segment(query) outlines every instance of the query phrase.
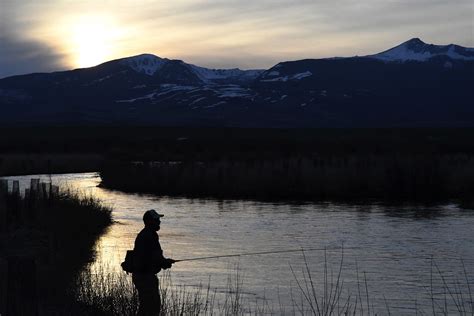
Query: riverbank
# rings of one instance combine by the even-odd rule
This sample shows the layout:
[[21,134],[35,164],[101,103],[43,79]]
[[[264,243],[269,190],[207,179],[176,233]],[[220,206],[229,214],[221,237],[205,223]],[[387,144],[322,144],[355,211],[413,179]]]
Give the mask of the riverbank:
[[[53,314],[68,315],[80,314],[71,289],[71,285],[85,264],[93,260],[93,247],[99,237],[112,222],[111,210],[92,197],[81,196],[77,193],[61,191],[55,186],[35,180],[31,180],[31,185],[24,193],[19,191],[18,183],[2,180],[0,191],[0,236],[0,270],[2,283],[0,287],[0,313],[6,315],[49,315]],[[8,183],[11,188],[10,192],[6,191]]]
[[127,192],[151,193],[159,195],[197,197],[256,199],[264,200],[337,201],[356,201],[361,202],[374,200],[392,203],[417,203],[436,204],[454,201],[466,206],[472,205],[474,186],[474,155],[458,153],[408,153],[370,154],[359,153],[327,155],[307,153],[303,154],[271,157],[248,157],[244,159],[232,156],[203,160],[157,161],[121,161],[111,160],[104,162],[101,170],[102,186]]

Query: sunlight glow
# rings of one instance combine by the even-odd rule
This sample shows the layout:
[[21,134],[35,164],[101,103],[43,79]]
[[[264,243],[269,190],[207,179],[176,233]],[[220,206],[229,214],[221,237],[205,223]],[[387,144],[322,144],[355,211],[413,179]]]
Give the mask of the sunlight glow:
[[73,64],[77,67],[90,67],[106,61],[114,54],[114,42],[119,38],[120,32],[119,28],[115,25],[111,19],[104,16],[83,16],[76,19],[71,20],[69,26],[70,44],[69,42],[73,60]]

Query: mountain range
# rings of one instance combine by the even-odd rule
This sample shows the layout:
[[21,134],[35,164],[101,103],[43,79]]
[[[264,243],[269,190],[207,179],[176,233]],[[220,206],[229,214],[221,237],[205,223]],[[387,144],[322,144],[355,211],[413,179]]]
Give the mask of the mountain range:
[[432,45],[415,38],[378,54],[340,58],[309,59],[279,63],[269,69],[246,70],[234,69],[210,69],[175,60],[145,54],[110,61],[94,67],[49,73],[37,73],[0,79],[0,122],[3,126],[60,125],[141,125],[164,126],[292,127],[461,127],[474,126],[473,88],[474,84],[474,49],[455,45]]

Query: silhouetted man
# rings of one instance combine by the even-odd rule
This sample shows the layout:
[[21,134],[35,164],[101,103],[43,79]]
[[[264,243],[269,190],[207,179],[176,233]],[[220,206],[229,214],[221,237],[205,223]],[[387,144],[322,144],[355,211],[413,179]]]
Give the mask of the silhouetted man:
[[134,249],[134,267],[132,277],[133,282],[138,292],[139,300],[139,311],[138,315],[150,315],[157,316],[160,314],[161,304],[157,274],[162,269],[169,269],[175,261],[173,259],[165,258],[163,255],[157,232],[160,228],[160,218],[164,216],[159,214],[154,210],[149,210],[144,213],[143,219],[145,226],[136,237]]

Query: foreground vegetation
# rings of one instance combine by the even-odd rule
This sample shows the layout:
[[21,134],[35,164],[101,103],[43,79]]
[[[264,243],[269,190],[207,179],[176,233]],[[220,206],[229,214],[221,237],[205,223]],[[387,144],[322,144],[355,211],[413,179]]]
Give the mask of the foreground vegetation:
[[30,188],[20,194],[18,183],[13,185],[13,190],[7,193],[5,180],[1,181],[0,196],[0,274],[2,275],[0,287],[0,313],[7,315],[38,314],[43,315],[64,314],[74,300],[69,291],[70,285],[84,265],[93,260],[93,248],[97,239],[112,222],[111,209],[105,207],[93,198],[66,191],[61,191],[56,187],[33,180]]
[[[439,270],[434,260],[432,267],[432,282],[426,288],[426,300],[422,306],[413,300],[404,302],[387,299],[383,293],[375,297],[368,284],[365,272],[349,271],[357,275],[356,287],[349,288],[345,279],[344,265],[342,256],[339,266],[331,266],[325,259],[322,278],[311,271],[311,265],[303,254],[303,270],[297,271],[291,266],[289,267],[295,281],[295,285],[291,292],[291,301],[290,305],[264,299],[255,300],[247,296],[242,272],[238,266],[230,274],[225,291],[213,289],[210,282],[197,288],[174,285],[169,271],[160,276],[160,288],[163,305],[161,315],[236,315],[361,315],[395,315],[408,311],[415,315],[473,315],[474,308],[470,277],[464,268],[464,280],[456,279],[452,276]],[[97,315],[101,316],[118,315],[131,316],[136,314],[138,307],[138,298],[130,277],[123,273],[110,272],[103,267],[92,269],[85,269],[78,279],[75,287],[77,300],[81,303],[81,315]]]

